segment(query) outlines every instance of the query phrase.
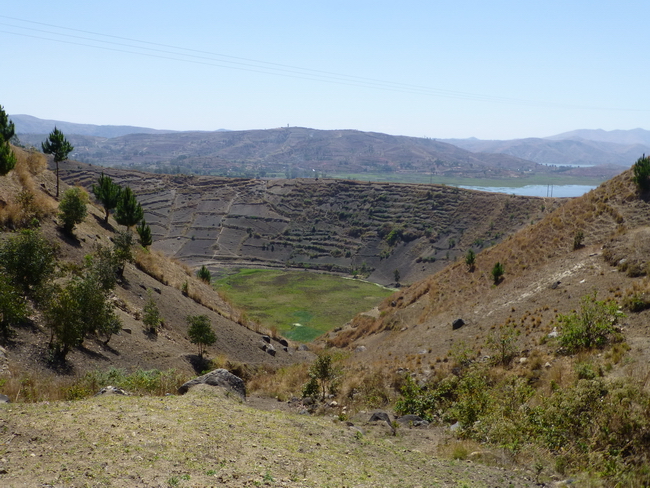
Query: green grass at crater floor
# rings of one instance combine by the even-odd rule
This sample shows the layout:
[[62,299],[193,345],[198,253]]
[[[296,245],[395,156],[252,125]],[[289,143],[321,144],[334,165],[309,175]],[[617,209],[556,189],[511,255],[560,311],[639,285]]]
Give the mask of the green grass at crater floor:
[[243,269],[237,273],[215,281],[215,288],[228,297],[235,306],[244,309],[250,318],[269,328],[275,326],[283,336],[295,341],[309,342],[322,334],[346,323],[358,313],[371,309],[393,292],[371,283],[326,274],[298,271]]

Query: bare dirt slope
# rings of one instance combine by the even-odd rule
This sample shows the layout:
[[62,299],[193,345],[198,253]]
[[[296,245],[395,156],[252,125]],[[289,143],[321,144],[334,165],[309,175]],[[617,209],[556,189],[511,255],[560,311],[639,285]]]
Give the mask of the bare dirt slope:
[[155,248],[178,258],[192,266],[208,265],[214,271],[227,266],[276,267],[289,266],[350,274],[359,273],[380,284],[394,283],[397,269],[402,283],[411,283],[434,273],[465,254],[470,247],[477,251],[500,241],[506,236],[541,218],[559,204],[559,200],[486,193],[436,185],[389,184],[320,179],[266,180],[158,175],[95,167],[68,161],[63,172],[64,180],[91,188],[102,170],[116,181],[133,188],[145,210],[145,218],[152,228]]
[[[647,196],[639,197],[629,170],[584,196],[570,201],[540,221],[509,237],[503,242],[478,254],[475,270],[470,271],[464,263],[459,262],[397,293],[383,302],[374,316],[360,315],[342,331],[330,336],[330,344],[346,347],[366,346],[366,351],[355,356],[360,361],[383,361],[430,372],[450,357],[452,349],[460,344],[482,354],[492,353],[485,347],[487,336],[501,325],[512,324],[519,330],[518,349],[523,357],[543,343],[545,337],[557,323],[557,316],[579,309],[582,298],[595,292],[600,300],[611,298],[621,303],[636,290],[642,294],[649,283],[644,276],[649,261],[650,207]],[[622,325],[625,338],[633,347],[635,369],[644,364],[650,350],[649,310],[638,313],[628,313]],[[497,261],[505,267],[505,278],[498,286],[494,286],[491,271]],[[583,245],[574,250],[574,238],[580,231],[584,236]],[[467,325],[452,331],[452,322],[461,317]],[[554,352],[547,347],[540,347],[550,359]]]

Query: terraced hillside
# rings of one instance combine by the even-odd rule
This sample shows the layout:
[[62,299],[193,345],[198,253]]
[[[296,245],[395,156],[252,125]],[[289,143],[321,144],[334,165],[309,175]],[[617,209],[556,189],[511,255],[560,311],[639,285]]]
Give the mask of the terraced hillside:
[[[476,251],[500,241],[505,236],[539,219],[558,204],[557,200],[478,192],[444,186],[377,183],[322,179],[262,180],[159,175],[104,169],[117,183],[130,186],[137,194],[154,235],[154,247],[195,266],[207,265],[214,271],[224,267],[294,267],[366,276],[377,283],[410,282],[426,276],[463,257],[470,247]],[[98,179],[100,168],[75,162],[66,164],[63,179],[89,187]]]

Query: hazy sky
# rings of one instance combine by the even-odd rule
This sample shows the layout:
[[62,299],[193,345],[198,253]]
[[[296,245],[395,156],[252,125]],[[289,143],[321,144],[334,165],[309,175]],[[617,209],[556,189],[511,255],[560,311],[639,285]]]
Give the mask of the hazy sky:
[[650,1],[602,0],[380,1],[193,0],[188,2],[159,0],[65,1],[24,0],[5,3],[0,12],[0,44],[3,53],[0,80],[0,103],[7,112],[80,123],[130,125],[179,130],[260,129],[290,125],[324,129],[355,129],[413,136],[500,139],[547,136],[575,129],[650,129],[650,72],[648,30]]

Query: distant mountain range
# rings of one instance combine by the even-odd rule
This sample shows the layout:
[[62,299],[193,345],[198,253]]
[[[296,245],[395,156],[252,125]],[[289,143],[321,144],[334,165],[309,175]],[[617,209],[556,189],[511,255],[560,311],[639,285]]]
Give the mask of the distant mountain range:
[[65,134],[71,134],[91,136],[111,138],[135,133],[154,134],[162,134],[175,132],[168,130],[159,130],[148,128],[129,126],[82,124],[53,120],[42,119],[28,115],[19,114],[17,115],[10,115],[10,119],[14,122],[17,134],[48,134],[53,130],[55,126]]
[[446,177],[503,178],[553,172],[552,166],[588,166],[600,169],[577,169],[562,175],[587,176],[608,178],[628,167],[643,153],[650,153],[650,131],[639,129],[628,131],[579,130],[550,137],[495,141],[471,139],[426,139],[351,130],[320,130],[296,127],[265,130],[192,132],[169,131],[129,126],[104,126],[40,119],[27,115],[12,115],[20,140],[38,147],[44,136],[56,126],[63,131],[75,147],[74,158],[88,163],[106,166],[126,166],[148,170],[168,170],[173,167],[182,172],[236,176],[261,176],[272,174],[286,176],[305,176],[320,172],[335,174],[416,173]]
[[643,154],[650,154],[650,131],[642,129],[606,131],[600,129],[596,130],[577,130],[556,135],[545,138],[532,138],[508,140],[480,140],[475,138],[463,139],[440,139],[443,141],[473,152],[482,152],[506,154],[542,164],[559,166],[568,165],[613,165],[629,167]]

